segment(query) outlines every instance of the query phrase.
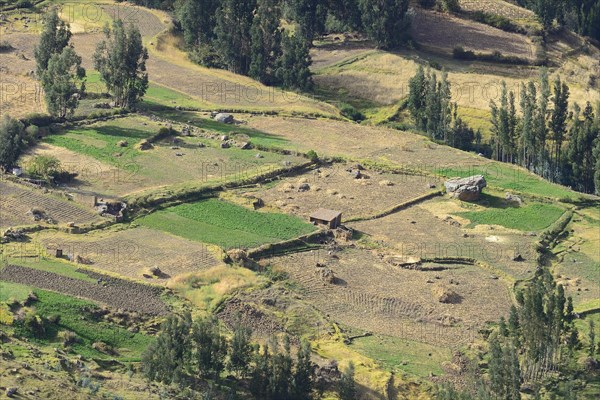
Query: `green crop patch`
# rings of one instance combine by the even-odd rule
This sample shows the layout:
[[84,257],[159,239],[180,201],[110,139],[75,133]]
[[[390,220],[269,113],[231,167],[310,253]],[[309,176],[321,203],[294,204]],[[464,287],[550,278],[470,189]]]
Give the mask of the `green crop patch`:
[[99,123],[85,127],[65,131],[59,134],[49,136],[44,140],[50,144],[65,148],[72,151],[92,157],[100,161],[115,165],[122,165],[124,160],[133,158],[142,153],[138,150],[134,149],[134,144],[144,139],[149,137],[158,131],[157,127],[155,131],[148,126],[143,125],[140,118],[132,117],[114,120],[108,123]]
[[227,249],[238,247],[256,247],[266,243],[271,243],[291,239],[311,232],[316,228],[296,217],[284,214],[261,212],[255,211],[217,199],[209,199],[190,204],[184,204],[151,214],[139,220],[141,224],[168,232],[189,239],[218,245]]
[[508,203],[503,200],[493,196],[484,195],[482,201],[482,206],[476,211],[461,212],[454,214],[472,221],[467,227],[473,227],[479,225],[499,225],[511,229],[515,229],[523,231],[539,231],[545,229],[558,219],[565,212],[564,208],[555,205],[537,202],[527,203],[519,207]]
[[34,291],[38,299],[34,303],[35,313],[46,319],[51,319],[55,316],[61,317],[55,322],[48,321],[44,323],[45,335],[41,338],[35,338],[23,326],[17,326],[17,333],[24,336],[31,336],[32,340],[42,342],[52,342],[61,340],[57,337],[58,332],[67,330],[75,333],[79,340],[71,346],[73,351],[86,357],[106,358],[111,357],[92,348],[92,343],[103,342],[115,349],[117,354],[116,358],[122,361],[139,361],[140,355],[153,339],[140,333],[133,333],[124,328],[101,321],[96,321],[89,311],[98,307],[95,303],[44,290],[36,289]]

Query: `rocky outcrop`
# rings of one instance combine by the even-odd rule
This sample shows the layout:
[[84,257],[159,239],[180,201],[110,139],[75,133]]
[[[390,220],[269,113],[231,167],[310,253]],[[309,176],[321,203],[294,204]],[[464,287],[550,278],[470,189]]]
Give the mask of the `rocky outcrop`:
[[465,178],[454,178],[447,181],[445,183],[446,190],[448,194],[463,201],[477,201],[480,197],[482,191],[487,185],[485,178],[481,175],[477,175]]

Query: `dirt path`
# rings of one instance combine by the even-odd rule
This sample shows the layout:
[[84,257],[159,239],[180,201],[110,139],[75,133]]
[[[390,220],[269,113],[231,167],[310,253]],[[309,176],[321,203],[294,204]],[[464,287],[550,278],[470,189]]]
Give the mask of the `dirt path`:
[[120,279],[114,278],[108,276],[87,271],[80,271],[95,279],[102,280],[98,283],[92,283],[79,280],[44,271],[13,265],[8,265],[0,271],[0,280],[3,280],[35,287],[91,300],[102,303],[114,308],[154,315],[160,315],[168,313],[168,308],[160,299],[161,289]]

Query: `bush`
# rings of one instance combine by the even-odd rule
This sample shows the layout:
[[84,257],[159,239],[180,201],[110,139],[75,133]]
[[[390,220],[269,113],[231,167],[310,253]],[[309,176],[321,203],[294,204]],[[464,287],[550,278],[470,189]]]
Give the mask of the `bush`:
[[54,122],[53,117],[47,114],[39,113],[32,113],[25,116],[21,121],[26,125],[36,125],[39,127],[43,127],[48,126]]
[[317,153],[313,150],[309,150],[306,154],[306,155],[311,161],[315,162],[319,160],[319,157]]
[[513,24],[511,20],[503,16],[494,14],[489,14],[485,12],[481,11],[476,11],[465,14],[473,20],[482,23],[486,24],[505,31],[518,33],[525,34],[527,33],[525,29],[517,25]]
[[26,144],[25,138],[24,125],[20,122],[6,115],[0,122],[0,166],[7,168],[12,167],[17,160],[24,149]]
[[18,0],[16,4],[16,7],[19,8],[29,8],[33,7],[34,3],[30,0]]
[[424,8],[431,8],[435,6],[436,2],[436,0],[419,0],[419,4]]
[[365,117],[362,113],[355,109],[352,105],[343,103],[340,110],[341,114],[346,117],[354,121],[359,122],[365,119]]
[[8,52],[13,50],[14,49],[11,44],[6,41],[1,41],[0,44],[0,53]]
[[453,56],[455,59],[466,60],[475,60],[476,56],[474,52],[470,50],[466,50],[461,46],[455,46],[453,50]]
[[27,165],[26,168],[27,173],[32,176],[38,178],[43,179],[47,179],[61,173],[61,166],[60,162],[56,157],[50,156],[44,156],[43,155],[34,157]]
[[204,66],[208,68],[224,68],[225,66],[219,55],[219,53],[215,51],[213,47],[209,45],[201,45],[194,48],[189,54],[191,60],[196,63],[200,65]]
[[459,0],[442,0],[442,2],[441,6],[444,11],[453,12],[459,12],[461,9],[459,2]]

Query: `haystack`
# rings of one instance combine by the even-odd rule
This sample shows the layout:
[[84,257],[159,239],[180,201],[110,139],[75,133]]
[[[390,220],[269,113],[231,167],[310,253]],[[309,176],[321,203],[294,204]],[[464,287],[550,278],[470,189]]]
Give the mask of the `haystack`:
[[453,290],[444,286],[437,286],[432,289],[432,293],[437,300],[441,303],[450,304],[458,304],[462,301],[462,297],[457,293]]

